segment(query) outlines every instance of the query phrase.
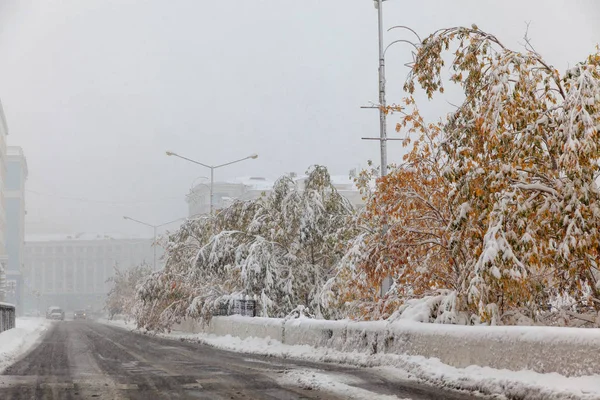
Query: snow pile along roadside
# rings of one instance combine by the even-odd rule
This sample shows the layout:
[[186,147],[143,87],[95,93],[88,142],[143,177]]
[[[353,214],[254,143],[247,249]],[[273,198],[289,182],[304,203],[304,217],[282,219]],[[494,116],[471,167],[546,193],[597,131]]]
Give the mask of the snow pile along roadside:
[[0,333],[0,373],[10,365],[20,356],[30,350],[37,341],[46,331],[52,322],[42,318],[17,318],[15,328]]
[[[490,395],[503,395],[508,398],[556,400],[571,399],[600,399],[600,375],[585,372],[588,359],[580,354],[584,349],[594,346],[599,341],[598,330],[583,330],[531,327],[466,327],[431,324],[368,322],[297,320],[285,320],[241,317],[214,317],[209,326],[194,324],[185,327],[196,332],[203,329],[212,330],[218,334],[173,332],[159,335],[166,338],[193,341],[230,351],[319,362],[332,362],[377,369],[377,373],[388,379],[412,379],[441,387],[472,391]],[[534,371],[540,364],[531,360],[543,358],[556,365],[558,356],[563,357],[563,364],[582,365],[573,376],[546,371]],[[526,365],[514,370],[477,364],[490,358],[482,358],[477,354],[489,352],[492,348],[499,360],[506,359],[506,366]],[[111,324],[131,329],[133,325],[126,325],[121,321],[112,321]],[[421,346],[422,354],[410,351]],[[547,357],[543,355],[553,351],[557,353]],[[442,362],[440,357],[457,365]],[[227,331],[235,332],[235,336],[227,335]],[[509,362],[512,355],[518,362]],[[428,342],[434,349],[426,349]],[[545,343],[548,348],[539,350]],[[536,356],[531,351],[542,352]],[[570,355],[565,351],[573,349]],[[459,346],[457,340],[464,341]],[[281,343],[281,337],[287,344]],[[597,353],[591,352],[590,357]]]
[[279,381],[284,384],[300,386],[300,387],[325,391],[339,395],[346,399],[353,400],[372,400],[375,398],[378,400],[400,400],[398,396],[377,394],[351,384],[356,383],[348,376],[325,373],[311,369],[302,369],[298,370],[290,370],[281,376]]
[[597,355],[597,350],[600,346],[600,329],[589,329],[529,326],[473,326],[425,323],[403,320],[393,322],[383,321],[318,320],[306,318],[288,319],[264,318],[252,318],[240,316],[212,317],[209,323],[187,320],[172,329],[188,333],[202,333],[223,336],[229,334],[243,339],[248,337],[269,338],[288,345],[307,345],[347,352],[357,351],[369,354],[388,354],[420,356],[439,360],[443,363],[458,368],[465,368],[471,365],[516,371],[529,370],[544,374],[553,373],[571,377],[580,376],[600,375],[600,359]]
[[[328,348],[305,345],[287,345],[275,340],[250,337],[243,339],[237,337],[206,334],[169,333],[159,335],[167,338],[197,342],[226,350],[277,357],[299,359],[320,362],[332,362],[372,368],[379,374],[389,379],[407,380],[412,379],[442,387],[480,392],[489,395],[503,395],[507,398],[541,400],[600,399],[600,376],[567,377],[554,373],[543,374],[532,371],[512,371],[472,365],[465,368],[457,368],[444,364],[435,358],[392,354],[369,354],[361,352],[344,352]],[[294,376],[286,379],[298,378]]]
[[102,318],[95,321],[103,324],[116,326],[121,328],[126,329],[131,331],[136,329],[136,324],[133,322],[129,322],[125,320],[121,319],[106,319]]

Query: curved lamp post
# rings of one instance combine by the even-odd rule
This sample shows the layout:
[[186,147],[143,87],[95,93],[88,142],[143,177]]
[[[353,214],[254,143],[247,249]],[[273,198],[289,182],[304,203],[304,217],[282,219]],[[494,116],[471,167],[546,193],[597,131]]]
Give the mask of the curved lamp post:
[[213,215],[214,203],[213,195],[214,191],[214,170],[223,167],[240,162],[245,160],[258,158],[258,154],[253,154],[249,156],[236,160],[217,165],[209,165],[180,155],[176,153],[170,151],[166,151],[166,156],[174,156],[185,160],[202,166],[209,169],[211,173],[210,178],[210,215]]
[[157,225],[153,225],[133,218],[127,216],[123,216],[124,219],[132,221],[149,227],[153,228],[153,270],[156,271],[156,248],[157,232],[157,228],[176,222],[184,219],[186,218],[180,218],[161,224]]

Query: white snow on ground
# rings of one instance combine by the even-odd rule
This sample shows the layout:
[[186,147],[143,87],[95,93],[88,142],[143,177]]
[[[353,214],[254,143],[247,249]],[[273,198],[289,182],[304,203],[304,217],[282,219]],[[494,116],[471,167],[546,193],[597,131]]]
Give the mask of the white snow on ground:
[[293,358],[321,362],[332,362],[355,365],[363,367],[374,367],[377,372],[387,378],[400,380],[413,379],[442,387],[480,392],[489,395],[502,394],[509,398],[542,399],[546,400],[585,399],[600,399],[600,376],[590,376],[570,378],[557,374],[542,374],[530,371],[519,371],[499,370],[486,367],[472,366],[465,368],[455,368],[442,363],[437,359],[428,359],[423,357],[388,354],[345,353],[334,350],[303,345],[289,346],[273,340],[253,338],[241,339],[236,337],[199,334],[170,333],[161,335],[170,338],[196,341],[222,349],[246,353],[265,355],[276,357]]
[[[241,339],[237,337],[174,332],[159,335],[170,339],[197,341],[217,348],[244,353],[305,360],[317,362],[333,362],[369,368],[388,379],[400,381],[410,379],[416,380],[444,388],[474,391],[489,395],[503,395],[510,398],[538,400],[600,399],[600,376],[566,377],[555,373],[543,374],[530,371],[518,371],[502,370],[478,366],[470,366],[466,368],[457,368],[441,363],[438,359],[394,354],[378,354],[372,355],[360,352],[349,353],[321,347],[317,348],[307,345],[285,345],[276,340],[255,338]],[[302,378],[295,373],[280,379],[296,379],[300,384],[309,383],[310,378]],[[105,322],[130,329],[134,328],[134,324],[126,324],[122,321],[105,321]],[[316,386],[328,390],[333,390],[319,385],[318,374],[314,380]],[[342,382],[340,387],[346,384]]]
[[297,386],[304,388],[325,391],[342,396],[347,399],[356,400],[371,400],[375,399],[382,400],[399,400],[400,398],[396,396],[377,394],[359,387],[351,386],[352,383],[361,383],[354,380],[348,375],[337,374],[310,369],[303,369],[299,370],[292,370],[288,371],[279,379],[281,383]]
[[120,319],[115,319],[111,320],[107,319],[99,319],[95,321],[97,322],[120,327],[129,330],[135,330],[136,326],[134,322],[128,322],[124,320]]
[[0,334],[0,372],[7,368],[11,364],[20,356],[30,350],[37,341],[45,332],[52,322],[42,318],[17,318],[16,323],[16,328],[5,331]]

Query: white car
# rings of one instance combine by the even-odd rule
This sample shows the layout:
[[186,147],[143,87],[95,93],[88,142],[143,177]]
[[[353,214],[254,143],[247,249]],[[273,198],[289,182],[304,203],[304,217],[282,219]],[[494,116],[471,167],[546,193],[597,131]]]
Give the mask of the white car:
[[50,307],[47,312],[46,314],[46,318],[48,319],[59,320],[64,320],[64,311],[59,307]]

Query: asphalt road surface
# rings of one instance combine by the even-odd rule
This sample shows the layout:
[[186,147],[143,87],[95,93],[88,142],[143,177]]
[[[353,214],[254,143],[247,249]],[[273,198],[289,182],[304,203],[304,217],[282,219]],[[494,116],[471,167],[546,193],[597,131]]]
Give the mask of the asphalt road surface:
[[137,399],[144,400],[167,399],[342,399],[351,397],[347,394],[327,392],[310,387],[284,385],[279,378],[290,371],[316,371],[333,376],[349,376],[358,393],[365,389],[373,393],[372,398],[376,399],[382,395],[394,395],[401,399],[429,400],[438,399],[464,400],[474,398],[466,394],[450,392],[412,382],[391,381],[367,369],[255,356],[224,351],[200,344],[163,339],[89,321],[65,321],[54,323],[39,344],[0,375],[0,400],[87,399]]

